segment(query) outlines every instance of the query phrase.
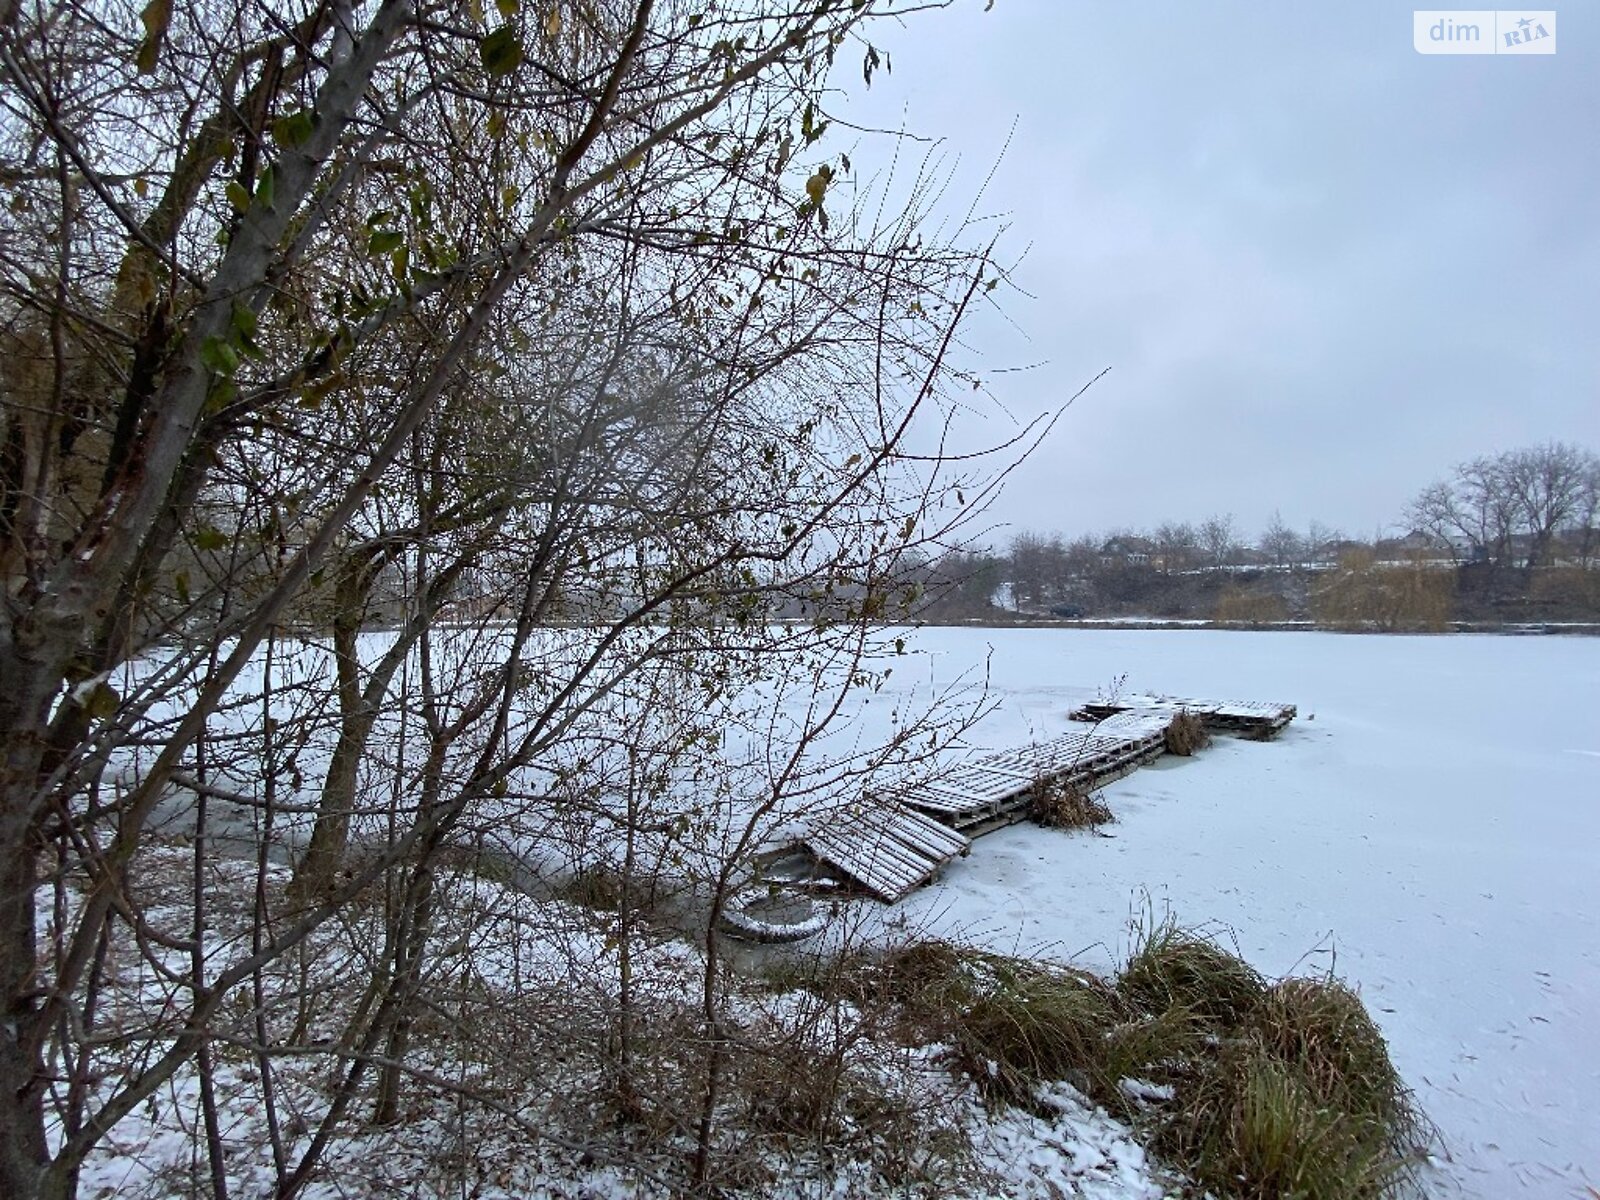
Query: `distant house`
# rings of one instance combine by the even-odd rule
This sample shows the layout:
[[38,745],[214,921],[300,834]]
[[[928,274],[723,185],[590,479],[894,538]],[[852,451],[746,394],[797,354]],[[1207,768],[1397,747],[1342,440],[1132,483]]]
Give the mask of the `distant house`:
[[1105,567],[1123,566],[1138,567],[1150,565],[1155,546],[1149,539],[1130,535],[1110,538],[1101,547],[1099,557],[1101,565]]
[[1379,561],[1393,562],[1422,559],[1453,561],[1461,557],[1459,550],[1450,540],[1416,529],[1400,537],[1380,539],[1374,546],[1375,555]]

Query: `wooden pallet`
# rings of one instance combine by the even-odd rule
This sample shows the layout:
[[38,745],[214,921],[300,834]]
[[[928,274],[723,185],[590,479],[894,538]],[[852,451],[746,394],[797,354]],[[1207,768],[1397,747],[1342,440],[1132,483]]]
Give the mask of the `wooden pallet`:
[[982,832],[1023,818],[1036,788],[1045,783],[1063,783],[1090,791],[1121,777],[1164,752],[1163,722],[1146,719],[1125,721],[1118,727],[1072,732],[1041,743],[1030,744],[951,766],[932,779],[890,789],[888,794],[899,802],[923,812],[952,827],[970,833]]
[[1295,705],[1269,702],[1212,701],[1157,695],[1132,695],[1111,700],[1088,703],[1070,714],[1073,720],[1097,722],[1097,728],[1103,729],[1106,722],[1129,716],[1153,720],[1171,716],[1179,711],[1188,711],[1201,718],[1208,729],[1218,732],[1232,733],[1264,740],[1275,736],[1293,720],[1297,713]]
[[934,875],[946,862],[970,850],[970,839],[926,815],[897,803],[868,799],[833,820],[818,824],[800,839],[800,844],[821,862],[885,902],[893,904]]

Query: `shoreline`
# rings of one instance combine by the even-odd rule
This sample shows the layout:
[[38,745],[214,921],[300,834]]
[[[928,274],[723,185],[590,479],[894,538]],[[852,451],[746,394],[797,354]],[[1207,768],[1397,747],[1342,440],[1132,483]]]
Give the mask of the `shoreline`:
[[1417,635],[1488,634],[1522,636],[1600,636],[1600,621],[1565,622],[1561,621],[1452,621],[1440,629],[1353,627],[1318,624],[1312,621],[1249,622],[1183,618],[1121,617],[1070,619],[1028,614],[1016,614],[1001,620],[991,618],[916,620],[918,627],[973,628],[1044,628],[1106,630],[1210,630],[1255,632],[1321,632],[1360,635]]

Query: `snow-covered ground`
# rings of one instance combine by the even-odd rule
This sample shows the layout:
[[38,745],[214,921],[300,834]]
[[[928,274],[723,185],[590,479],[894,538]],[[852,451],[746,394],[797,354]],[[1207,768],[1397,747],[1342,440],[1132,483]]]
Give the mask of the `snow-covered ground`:
[[882,916],[1012,952],[1043,953],[1106,969],[1128,951],[1130,922],[1148,907],[1230,932],[1246,957],[1271,975],[1331,967],[1359,988],[1389,1038],[1396,1062],[1448,1143],[1438,1195],[1477,1197],[1586,1197],[1600,1184],[1600,639],[1482,636],[1399,637],[1277,632],[977,629],[922,629],[909,642],[915,657],[865,707],[861,727],[906,698],[905,693],[987,665],[999,706],[969,740],[998,748],[1065,731],[1068,709],[1125,677],[1124,690],[1297,703],[1301,716],[1276,743],[1223,739],[1194,760],[1164,759],[1107,789],[1117,820],[1104,837],[1016,826],[982,839],[937,882]]
[[[1130,924],[1166,913],[1222,934],[1268,975],[1333,969],[1359,988],[1390,1039],[1396,1062],[1448,1143],[1436,1193],[1450,1197],[1591,1197],[1600,1184],[1600,816],[1600,638],[1467,636],[1415,637],[1178,629],[1164,630],[938,628],[909,632],[882,688],[860,691],[826,747],[835,753],[861,752],[911,721],[940,690],[987,681],[993,709],[965,739],[976,750],[1003,748],[1065,732],[1075,703],[1111,690],[1297,703],[1301,716],[1275,743],[1223,739],[1194,760],[1163,759],[1106,790],[1117,821],[1100,836],[1017,826],[983,838],[938,881],[892,909],[861,900],[856,914],[899,935],[920,930],[1109,971],[1129,951]],[[1035,1128],[1024,1113],[971,1124],[982,1162],[1010,1176],[1012,1193],[1093,1185],[1107,1198],[1160,1193],[1136,1143],[1110,1119],[1063,1104],[1057,1121]],[[801,687],[785,698],[750,692],[756,701],[803,707],[814,693]]]

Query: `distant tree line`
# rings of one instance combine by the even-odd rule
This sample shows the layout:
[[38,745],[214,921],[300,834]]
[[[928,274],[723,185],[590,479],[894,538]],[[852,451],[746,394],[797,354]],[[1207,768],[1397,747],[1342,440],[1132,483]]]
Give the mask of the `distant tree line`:
[[1163,522],[1149,530],[1118,528],[1071,537],[1023,530],[995,551],[958,553],[926,568],[932,616],[966,619],[1008,611],[1021,615],[1150,615],[1265,622],[1295,616],[1328,624],[1431,627],[1455,617],[1516,616],[1518,606],[1574,613],[1600,610],[1600,596],[1590,573],[1600,562],[1600,456],[1580,446],[1554,442],[1465,461],[1442,480],[1428,486],[1405,508],[1398,532],[1357,539],[1319,521],[1294,529],[1276,512],[1254,539],[1241,532],[1231,514]]

